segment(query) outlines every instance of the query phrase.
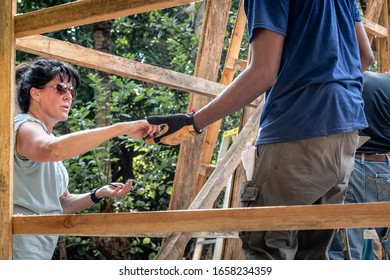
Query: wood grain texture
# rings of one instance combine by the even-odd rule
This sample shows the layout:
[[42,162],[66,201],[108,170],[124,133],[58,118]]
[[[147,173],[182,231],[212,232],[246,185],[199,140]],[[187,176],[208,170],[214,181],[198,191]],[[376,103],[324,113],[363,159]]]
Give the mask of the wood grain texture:
[[[224,40],[231,0],[216,0],[207,2],[202,32],[200,40],[194,76],[212,81],[216,81],[218,77],[218,73]],[[174,210],[183,209],[187,209],[197,194],[196,185],[201,164],[202,151],[207,143],[208,132],[213,125],[211,125],[201,134],[181,144],[177,164],[170,204],[170,209]],[[188,108],[188,111],[192,109],[198,110],[212,100],[212,98],[191,92]],[[215,132],[212,137],[216,138],[218,136]]]
[[197,0],[81,0],[73,2],[18,15],[15,18],[15,37],[18,38],[31,35],[42,34],[69,28],[75,26],[79,26],[107,20],[119,17],[127,16],[175,6],[183,5],[193,2],[197,2]]
[[[16,40],[16,47],[18,50],[42,56],[60,60],[85,67],[94,69],[105,72],[135,79],[154,84],[165,86],[179,90],[193,93],[211,98],[215,98],[226,86],[219,83],[177,72],[139,62],[87,48],[70,43],[40,35],[33,35]],[[251,106],[256,107],[255,101]]]
[[214,209],[180,210],[155,211],[134,213],[112,213],[34,216],[13,216],[13,234],[46,234],[86,236],[130,236],[134,233],[175,232],[189,233],[194,232],[223,232],[273,230],[296,230],[350,228],[369,227],[390,227],[390,201],[380,203],[367,203],[363,204],[292,206],[262,207],[246,208]]
[[12,259],[12,224],[11,224],[13,204],[13,121],[15,101],[14,88],[14,66],[15,62],[14,33],[13,19],[16,8],[16,1],[0,1],[0,80],[0,104],[2,104],[0,112],[0,245],[0,259]]

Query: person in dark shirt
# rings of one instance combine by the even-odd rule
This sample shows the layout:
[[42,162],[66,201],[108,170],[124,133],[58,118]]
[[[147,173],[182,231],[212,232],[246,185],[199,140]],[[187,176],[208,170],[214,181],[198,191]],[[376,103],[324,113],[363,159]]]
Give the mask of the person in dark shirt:
[[[353,203],[376,202],[390,201],[390,74],[385,74],[367,71],[363,75],[363,91],[362,95],[365,106],[364,108],[369,127],[360,132],[360,136],[368,136],[371,138],[356,151],[354,169],[351,175],[345,201],[345,203]],[[352,228],[347,230],[348,236],[350,253],[351,259],[362,259],[365,240],[365,236],[372,236],[372,229]],[[329,252],[331,259],[344,259],[340,235],[336,234]],[[388,256],[390,252],[390,242],[387,241],[388,233],[387,228],[375,228],[376,232]]]

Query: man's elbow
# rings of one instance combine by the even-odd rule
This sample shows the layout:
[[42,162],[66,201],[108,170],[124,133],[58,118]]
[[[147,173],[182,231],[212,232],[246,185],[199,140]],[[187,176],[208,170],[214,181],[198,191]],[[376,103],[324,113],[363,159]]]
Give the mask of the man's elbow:
[[375,59],[374,56],[372,52],[367,52],[369,53],[363,53],[361,56],[361,62],[362,72],[363,72],[368,69],[369,66],[374,63]]
[[278,69],[276,68],[266,72],[264,80],[265,80],[265,88],[268,89],[275,85],[277,81],[278,73]]

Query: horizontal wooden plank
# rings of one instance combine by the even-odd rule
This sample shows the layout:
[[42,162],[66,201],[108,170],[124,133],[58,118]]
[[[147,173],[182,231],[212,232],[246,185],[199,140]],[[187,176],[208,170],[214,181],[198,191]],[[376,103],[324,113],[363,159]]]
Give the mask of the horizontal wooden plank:
[[365,29],[367,33],[380,38],[384,38],[388,36],[388,32],[387,28],[380,25],[376,23],[365,18],[363,18],[363,22]]
[[205,177],[209,177],[214,171],[216,167],[214,164],[205,164],[201,163],[200,166],[199,174]]
[[245,70],[247,67],[247,62],[248,61],[239,59],[231,58],[227,58],[227,59],[225,63],[225,68],[226,68],[239,71],[241,72]]
[[77,1],[23,14],[15,15],[15,38],[26,36],[46,33],[69,28],[75,26],[79,26],[107,20],[119,17],[143,13],[170,7],[177,6],[199,1],[200,0],[81,0]]
[[87,48],[59,40],[54,39],[39,35],[35,35],[22,38],[16,40],[16,48],[19,50],[64,61],[85,67],[94,69],[105,72],[135,79],[158,85],[166,86],[183,91],[190,91],[199,94],[211,97],[218,95],[226,86],[221,84],[196,77],[169,70],[163,68],[142,63],[132,60]]
[[243,230],[247,231],[266,230],[295,230],[370,227],[390,227],[390,201],[381,203],[350,204],[342,205],[281,206],[275,207],[240,208],[220,209],[180,210],[155,211],[134,213],[108,213],[41,216],[25,216],[17,215],[13,216],[13,234],[44,234],[86,236],[132,236],[133,234],[163,232],[234,232]]
[[[59,40],[40,35],[30,36],[16,39],[16,49],[37,55],[65,61],[77,65],[98,70],[104,72],[135,79],[153,84],[165,86],[179,90],[214,98],[226,88],[226,85],[185,74],[150,65],[102,52]],[[250,106],[255,107],[257,104],[255,100]]]
[[[215,239],[213,240],[220,238],[224,239],[226,238],[230,239],[234,239],[238,238],[238,232],[193,232],[195,233],[191,233],[191,238],[196,238]],[[167,232],[163,232],[159,233],[157,232],[154,232],[150,233],[135,233],[116,235],[106,235],[104,236],[117,237],[124,237],[122,236],[130,237],[134,237],[143,238],[147,237],[152,238],[165,238],[169,237],[173,233]],[[12,238],[12,232],[11,234],[11,240]],[[88,236],[90,235],[86,235],[84,236]]]

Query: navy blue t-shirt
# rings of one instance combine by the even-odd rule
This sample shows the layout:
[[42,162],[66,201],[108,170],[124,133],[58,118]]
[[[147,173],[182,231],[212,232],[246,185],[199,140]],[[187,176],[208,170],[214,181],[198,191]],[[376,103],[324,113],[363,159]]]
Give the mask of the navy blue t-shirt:
[[390,74],[384,74],[367,71],[363,75],[363,92],[362,94],[365,106],[364,108],[367,118],[369,127],[361,131],[360,135],[367,136],[371,138],[356,151],[366,153],[386,153],[390,151]]
[[265,144],[292,141],[315,137],[344,133],[365,128],[367,124],[363,109],[363,101],[361,97],[362,83],[361,64],[355,26],[356,21],[362,21],[355,0],[245,0],[245,10],[248,21],[249,38],[252,39],[254,29],[263,28],[276,32],[285,36],[285,40],[280,67],[276,84],[267,91],[265,105],[261,115],[260,124],[261,129],[256,144]]

